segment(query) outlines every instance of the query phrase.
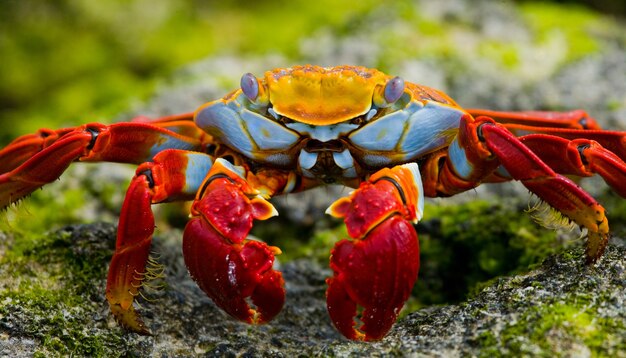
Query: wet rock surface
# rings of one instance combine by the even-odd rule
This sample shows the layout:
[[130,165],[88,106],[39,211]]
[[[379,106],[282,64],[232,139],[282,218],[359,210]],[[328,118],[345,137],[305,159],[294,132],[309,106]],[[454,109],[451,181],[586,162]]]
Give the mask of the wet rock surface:
[[[593,268],[583,265],[582,248],[575,248],[549,258],[537,268],[525,274],[495,280],[473,298],[459,304],[421,309],[402,317],[385,340],[373,343],[356,343],[345,340],[332,327],[325,308],[325,280],[330,271],[308,260],[298,260],[280,266],[286,282],[287,302],[281,314],[268,325],[250,326],[233,320],[222,313],[197,287],[186,272],[176,235],[155,238],[154,252],[160,253],[159,263],[165,266],[165,288],[147,293],[148,301],[141,299],[141,312],[152,331],[152,337],[122,331],[113,321],[104,298],[105,268],[112,252],[116,226],[109,224],[93,224],[66,227],[49,235],[58,237],[48,252],[49,262],[38,265],[33,286],[48,272],[56,272],[55,257],[70,254],[84,261],[84,272],[78,271],[55,285],[55,290],[74,297],[72,305],[64,304],[43,308],[39,303],[4,300],[0,318],[2,341],[0,356],[15,357],[30,356],[36,352],[51,354],[51,341],[75,349],[75,355],[158,356],[348,356],[365,354],[375,356],[402,356],[412,354],[432,356],[464,356],[494,353],[531,355],[558,352],[563,355],[585,356],[593,352],[619,357],[625,353],[626,321],[626,248],[622,240],[613,239],[604,257]],[[90,277],[95,281],[78,292],[73,291],[72,276],[91,275],[92,267],[99,267],[98,274]],[[1,282],[3,287],[21,284],[8,278],[5,266]],[[91,352],[74,340],[88,338],[95,343]],[[15,243],[12,238],[4,235],[3,245]],[[73,353],[61,349],[57,352]]]

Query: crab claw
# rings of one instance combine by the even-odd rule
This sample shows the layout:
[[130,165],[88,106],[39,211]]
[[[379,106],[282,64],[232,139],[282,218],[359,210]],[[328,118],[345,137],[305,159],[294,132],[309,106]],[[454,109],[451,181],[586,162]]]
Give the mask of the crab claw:
[[[186,227],[183,246],[185,261],[191,275],[205,293],[221,308],[235,318],[250,323],[265,323],[274,318],[281,311],[285,298],[284,284],[280,272],[272,270],[272,266],[276,249],[258,241],[247,241],[243,244],[234,245],[217,232],[209,223],[202,218],[194,218]],[[256,308],[251,307],[248,301],[248,297],[251,302]]]
[[[416,233],[410,223],[398,216],[393,216],[375,228],[364,239],[352,241],[342,239],[333,250],[330,264],[334,274],[333,278],[328,279],[327,302],[328,311],[334,324],[343,335],[352,340],[378,340],[383,338],[395,322],[398,314],[410,294],[417,277],[419,265],[419,247]],[[354,319],[358,312],[357,306],[364,308],[360,315],[361,327],[356,329]]]
[[222,309],[235,318],[250,323],[264,323],[269,321],[280,312],[285,300],[284,282],[281,273],[272,269],[275,254],[281,254],[279,249],[258,241],[245,240],[254,219],[265,219],[275,214],[273,206],[260,197],[249,198],[242,190],[241,183],[237,183],[238,179],[226,178],[222,175],[216,175],[214,180],[210,181],[201,199],[194,202],[191,214],[197,216],[188,223],[183,238],[183,251],[185,262],[191,275],[205,293]]
[[[327,280],[327,306],[331,319],[338,330],[349,339],[358,340],[381,340],[396,321],[398,313],[408,298],[416,280],[419,267],[419,247],[417,235],[409,220],[415,219],[416,211],[408,208],[404,200],[406,193],[417,187],[408,188],[400,185],[400,178],[391,175],[379,177],[364,183],[348,198],[341,198],[329,208],[329,214],[338,217],[343,217],[352,240],[342,240],[336,244],[332,252],[330,265],[335,275]],[[401,168],[396,171],[403,171],[408,168]],[[360,325],[355,320],[360,320]]]

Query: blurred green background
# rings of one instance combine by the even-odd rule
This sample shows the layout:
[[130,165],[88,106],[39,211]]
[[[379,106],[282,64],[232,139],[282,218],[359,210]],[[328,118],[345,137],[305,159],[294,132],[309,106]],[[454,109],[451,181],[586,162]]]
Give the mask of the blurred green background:
[[[332,27],[340,27],[351,18],[371,9],[378,2],[370,0],[343,3],[327,0],[312,2],[304,0],[276,1],[257,1],[131,0],[93,1],[85,0],[36,1],[0,1],[0,118],[0,143],[7,143],[13,136],[35,130],[40,126],[72,125],[89,121],[102,120],[125,109],[131,99],[145,99],[152,92],[156,78],[166,76],[174,69],[212,54],[235,54],[243,56],[253,54],[280,53],[290,57],[295,54],[299,36],[307,36],[322,23]],[[332,5],[333,11],[326,11]]]
[[[462,55],[447,38],[449,30],[468,25],[453,19],[446,25],[435,19],[423,18],[415,1],[382,2],[373,0],[351,1],[318,0],[260,1],[227,0],[213,1],[187,0],[114,0],[108,1],[72,0],[46,1],[24,0],[2,0],[0,6],[0,145],[4,145],[16,136],[33,131],[40,127],[68,126],[91,121],[112,121],[111,117],[128,109],[129,104],[147,99],[154,90],[157,79],[165,78],[175,69],[208,56],[229,54],[239,56],[279,54],[295,63],[308,60],[301,52],[302,40],[323,30],[339,37],[346,33],[352,33],[390,12],[398,13],[413,27],[406,32],[421,36],[420,45],[406,43],[406,38],[389,36],[383,59],[374,64],[384,70],[388,62],[398,58],[413,56],[431,56],[434,60],[450,61]],[[594,51],[598,45],[578,33],[598,18],[584,6],[591,6],[612,16],[623,16],[626,11],[626,2],[621,0],[607,1],[518,2],[529,26],[534,30],[537,42],[556,28],[563,32],[573,45],[569,50],[568,59]],[[505,65],[514,66],[519,60],[510,44],[493,41],[483,45],[481,55],[500,58]],[[377,36],[388,36],[391,30],[381,28]],[[565,17],[560,3],[569,3]],[[596,28],[607,24],[595,23]]]

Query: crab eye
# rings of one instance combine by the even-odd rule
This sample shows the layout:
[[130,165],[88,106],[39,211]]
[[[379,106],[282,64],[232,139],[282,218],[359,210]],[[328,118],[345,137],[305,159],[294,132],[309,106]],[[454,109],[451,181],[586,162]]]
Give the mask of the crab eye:
[[243,92],[250,101],[255,102],[258,96],[259,92],[259,84],[255,76],[251,73],[247,73],[242,76],[240,83],[240,86]]
[[404,92],[405,84],[403,79],[397,76],[386,83],[384,91],[384,98],[386,102],[390,104],[395,102],[401,97]]
[[402,78],[397,76],[387,82],[384,87],[378,87],[378,89],[374,96],[373,102],[377,107],[381,108],[385,108],[391,106],[395,102],[401,98],[404,92],[405,88],[405,83]]

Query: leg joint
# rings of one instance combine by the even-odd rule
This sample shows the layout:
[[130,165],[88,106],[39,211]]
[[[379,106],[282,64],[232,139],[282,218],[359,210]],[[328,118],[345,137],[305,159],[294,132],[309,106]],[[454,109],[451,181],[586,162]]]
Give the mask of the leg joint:
[[93,128],[88,127],[87,129],[86,127],[86,131],[90,133],[92,137],[86,148],[86,149],[90,150],[94,148],[96,141],[100,133],[100,130]]
[[577,148],[580,158],[582,162],[585,166],[589,164],[585,155],[584,156],[584,151],[589,148],[590,148],[590,144],[585,143],[587,144],[582,144],[577,146]]
[[149,187],[150,188],[154,188],[155,184],[154,178],[153,177],[152,170],[148,169],[138,173],[138,175],[144,175],[148,181]]

